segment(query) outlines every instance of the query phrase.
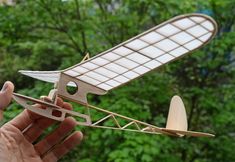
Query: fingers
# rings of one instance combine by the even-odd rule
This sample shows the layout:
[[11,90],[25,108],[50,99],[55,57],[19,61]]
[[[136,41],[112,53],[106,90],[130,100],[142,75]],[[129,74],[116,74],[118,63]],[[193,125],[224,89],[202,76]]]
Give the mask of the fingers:
[[67,138],[59,145],[46,154],[43,158],[43,161],[48,162],[46,161],[55,162],[58,160],[67,153],[71,150],[77,145],[80,144],[81,141],[83,137],[82,133],[77,131],[72,134]]
[[32,123],[32,120],[29,115],[27,110],[26,109],[18,115],[13,119],[6,124],[7,126],[8,124],[12,125],[17,128],[21,131],[22,131]]
[[44,131],[46,129],[53,124],[54,124],[55,121],[51,120],[50,122],[48,119],[44,118],[39,118],[41,119],[36,120],[29,125],[28,128],[26,128],[23,132],[24,137],[31,143],[33,143]]
[[[25,110],[9,122],[9,124],[11,124],[16,127],[20,130],[22,131],[29,127],[33,122],[40,119],[41,118],[47,119],[46,121],[50,122],[48,123],[52,123],[55,122],[51,119],[46,118],[35,113],[25,109]],[[59,98],[57,100],[57,105],[61,107],[63,107],[63,100]],[[40,105],[34,105],[37,106],[35,107],[42,108],[42,106]],[[70,109],[73,107],[68,108],[67,106],[66,109]],[[43,124],[45,124],[44,122]]]
[[45,154],[48,150],[52,148],[54,145],[58,143],[75,128],[76,124],[76,120],[74,118],[70,117],[69,117],[65,119],[56,130],[49,135],[44,139],[35,145],[35,150],[41,155]]
[[2,110],[7,107],[7,105],[11,102],[12,96],[14,90],[14,86],[12,82],[8,81],[6,82],[5,83],[1,91],[0,92],[0,109]]
[[[27,110],[28,113],[30,118],[32,119],[32,121],[38,120],[38,119],[42,118],[46,119],[51,122],[54,121],[54,120],[44,117],[35,113],[31,111]],[[64,108],[64,103],[62,99],[61,98],[57,98],[56,103],[56,105],[62,108]],[[43,105],[36,104],[35,106],[42,109],[47,108]],[[45,97],[43,98],[40,99],[47,100],[48,100],[47,97]],[[65,109],[68,109],[66,106]],[[72,109],[72,107],[68,108],[71,109]]]
[[[8,123],[6,124],[10,124],[14,126],[20,130],[21,131],[23,131],[29,127],[34,121],[44,117],[37,114],[26,109],[25,108],[23,112],[22,112],[13,119]],[[34,106],[40,109],[41,107],[42,109],[42,105],[39,105],[38,104],[34,105]]]
[[66,102],[63,103],[63,108],[67,109],[68,110],[72,110],[73,109],[71,104]]
[[[36,117],[40,115],[38,115],[31,112],[33,116],[34,121],[32,122],[31,123],[29,127],[23,131],[23,133],[30,143],[34,142],[43,132],[44,130],[56,122],[55,120],[50,119],[43,117],[38,118]],[[72,106],[68,103],[63,103],[62,99],[59,98],[57,102],[57,105],[63,108],[70,110],[72,109]]]
[[14,89],[14,87],[13,83],[12,83],[9,81],[5,82],[5,83],[0,93],[0,109],[3,109],[10,103]]

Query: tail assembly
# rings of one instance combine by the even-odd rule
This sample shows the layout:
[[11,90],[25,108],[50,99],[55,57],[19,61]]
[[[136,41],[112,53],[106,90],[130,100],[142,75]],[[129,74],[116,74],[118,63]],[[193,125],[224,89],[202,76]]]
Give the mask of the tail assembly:
[[213,134],[205,133],[200,132],[188,131],[188,125],[186,112],[184,104],[182,100],[179,96],[174,96],[171,101],[168,116],[166,127],[166,128],[161,129],[170,133],[175,133],[181,137],[187,135],[187,136],[204,137],[214,137],[214,135]]
[[186,111],[184,105],[183,101],[182,100],[179,96],[174,96],[171,101],[170,106],[170,107],[167,120],[166,129],[178,130],[187,131],[188,127]]

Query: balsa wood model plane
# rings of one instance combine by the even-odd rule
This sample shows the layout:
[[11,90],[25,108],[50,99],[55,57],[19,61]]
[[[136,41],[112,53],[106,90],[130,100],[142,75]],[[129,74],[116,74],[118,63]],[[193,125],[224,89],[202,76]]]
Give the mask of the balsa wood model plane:
[[[217,24],[211,17],[201,14],[188,14],[175,17],[161,24],[118,45],[91,58],[87,55],[82,62],[64,70],[58,71],[19,71],[23,74],[37,79],[55,84],[55,88],[51,91],[49,95],[51,102],[36,99],[19,94],[14,93],[14,100],[27,109],[43,116],[59,121],[63,121],[68,114],[77,118],[77,124],[90,127],[130,131],[153,134],[161,134],[181,137],[185,135],[194,136],[200,136],[211,137],[215,135],[207,133],[188,131],[187,118],[185,108],[183,102],[179,96],[174,96],[171,101],[170,108],[167,121],[166,128],[162,128],[121,115],[90,105],[87,100],[87,93],[99,95],[103,95],[111,90],[127,83],[130,81],[139,77],[146,73],[189,53],[199,48],[209,42],[215,35],[217,31]],[[71,111],[63,109],[56,105],[56,97],[60,97],[77,103],[84,107],[86,112]],[[28,102],[38,103],[46,106],[46,109],[37,108]],[[93,118],[91,112],[96,111],[104,114],[99,118]],[[77,87],[75,92],[68,91],[67,86]],[[107,121],[113,121],[105,123]]]

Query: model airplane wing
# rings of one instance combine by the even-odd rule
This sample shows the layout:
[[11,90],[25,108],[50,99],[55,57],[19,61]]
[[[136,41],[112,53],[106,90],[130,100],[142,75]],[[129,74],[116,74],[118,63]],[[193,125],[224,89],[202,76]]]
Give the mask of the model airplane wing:
[[[145,32],[93,57],[62,71],[19,71],[23,74],[41,80],[54,83],[58,82],[58,95],[62,97],[82,103],[87,103],[86,94],[91,93],[100,95],[104,94],[108,91],[124,84],[148,72],[174,60],[199,48],[211,40],[216,33],[217,29],[216,23],[212,18],[202,14],[187,14],[189,15],[184,15],[173,18]],[[79,87],[77,94],[73,95],[69,94],[65,91],[67,85],[72,85]]]
[[57,82],[59,79],[59,75],[61,72],[106,91],[110,90],[130,81],[152,70],[192,51],[207,43],[216,33],[216,24],[212,18],[201,14],[187,14],[189,15],[178,16],[155,27],[106,51],[88,60],[74,66],[63,71],[48,71],[44,72],[36,71],[19,71],[23,74],[41,80],[53,83]]
[[36,79],[51,83],[54,83],[58,82],[61,71],[31,71],[19,70],[21,71],[18,71],[24,75],[29,76]]
[[[51,83],[56,83],[58,82],[60,77],[61,71],[32,71],[20,70],[21,71],[18,71],[24,75],[37,79],[43,81]],[[67,85],[72,86],[77,86],[72,82],[71,82]]]

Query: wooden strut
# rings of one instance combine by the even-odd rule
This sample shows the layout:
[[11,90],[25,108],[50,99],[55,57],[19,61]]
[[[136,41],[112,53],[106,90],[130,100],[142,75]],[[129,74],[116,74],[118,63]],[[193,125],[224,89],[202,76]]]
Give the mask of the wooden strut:
[[90,54],[88,52],[83,58],[81,62],[83,62],[89,59],[90,58]]
[[[88,127],[99,128],[108,129],[119,130],[137,132],[141,133],[154,134],[162,134],[180,137],[177,133],[161,130],[164,129],[150,124],[133,119],[119,114],[102,109],[92,105],[87,105],[87,108],[90,108],[103,113],[108,114],[104,117],[103,117],[97,121],[93,122],[92,121],[90,116],[89,115],[81,114],[77,112],[64,109],[63,109],[56,105],[51,103],[36,99],[26,96],[19,94],[15,93],[14,92],[13,97],[14,100],[25,108],[36,113],[48,118],[53,119],[58,121],[62,121],[65,119],[66,115],[75,116],[80,118],[85,119],[85,122],[78,122],[77,120],[77,125],[88,126]],[[115,124],[115,126],[105,126],[101,125],[101,123],[109,119],[113,119]],[[44,109],[41,109],[31,105],[27,103],[28,101],[32,102],[36,104],[41,104],[46,106],[48,108]],[[116,118],[118,118],[117,117],[123,120],[128,122],[126,125],[122,126],[120,124]],[[57,111],[61,112],[61,116],[54,116],[52,112]],[[132,125],[134,125],[135,126],[131,128],[127,128]]]

